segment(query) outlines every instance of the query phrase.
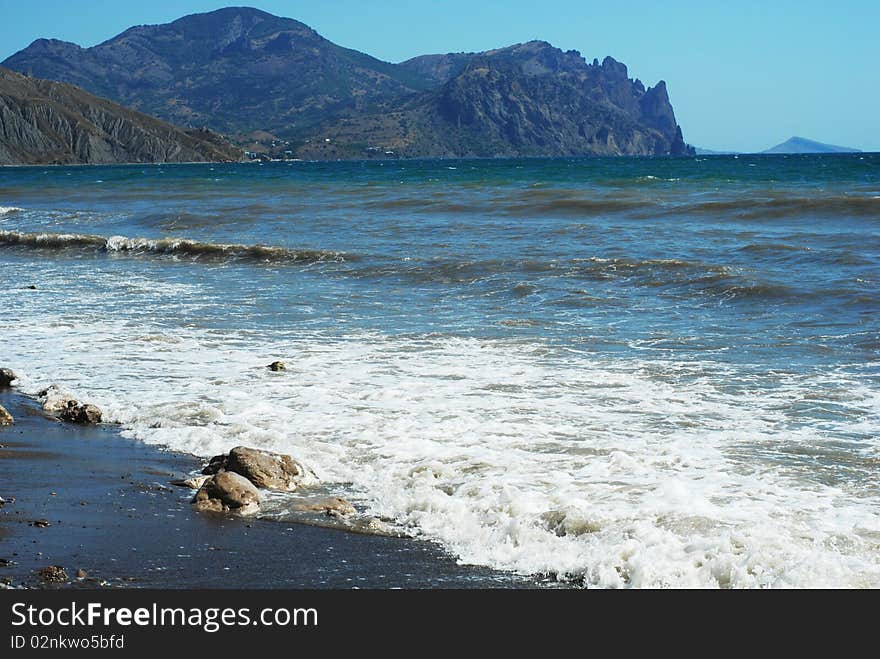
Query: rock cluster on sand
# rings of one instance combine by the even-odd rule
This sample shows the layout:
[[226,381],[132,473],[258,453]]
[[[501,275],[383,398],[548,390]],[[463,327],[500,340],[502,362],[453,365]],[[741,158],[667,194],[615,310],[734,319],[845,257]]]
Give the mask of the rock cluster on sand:
[[14,419],[10,413],[0,404],[0,426],[6,426],[14,424]]
[[259,510],[261,498],[258,490],[248,479],[236,473],[227,471],[221,471],[207,480],[198,491],[193,499],[193,503],[197,510],[216,512],[232,512],[242,515],[250,514]]
[[6,368],[0,368],[0,388],[10,387],[17,378],[16,374],[10,369]]
[[[259,488],[288,492],[293,492],[305,487],[318,484],[319,480],[311,469],[288,455],[240,446],[234,448],[227,454],[214,456],[201,472],[207,475],[207,481],[196,477],[174,482],[178,484],[199,489],[192,502],[198,510],[247,514],[258,511],[260,505]],[[335,518],[353,514],[357,511],[349,502],[339,497],[316,497],[299,499],[291,503],[291,509],[300,512],[319,512]],[[245,482],[250,488],[244,487]]]
[[102,412],[97,406],[90,404],[84,404],[64,393],[58,385],[54,384],[37,393],[37,398],[42,403],[44,412],[55,416],[63,421],[82,424],[96,424],[102,422]]
[[39,578],[46,583],[65,583],[69,581],[69,577],[62,566],[51,565],[43,568],[37,571]]

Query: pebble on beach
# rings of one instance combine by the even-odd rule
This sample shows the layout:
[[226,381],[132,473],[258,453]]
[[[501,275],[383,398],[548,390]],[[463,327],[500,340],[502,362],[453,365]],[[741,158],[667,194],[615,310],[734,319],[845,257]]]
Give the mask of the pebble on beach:
[[10,369],[6,368],[0,368],[0,388],[10,387],[17,378],[16,374]]
[[69,581],[69,577],[62,566],[51,565],[40,569],[37,573],[41,580],[46,583],[65,583]]
[[14,419],[12,415],[0,404],[0,426],[8,426],[14,424]]

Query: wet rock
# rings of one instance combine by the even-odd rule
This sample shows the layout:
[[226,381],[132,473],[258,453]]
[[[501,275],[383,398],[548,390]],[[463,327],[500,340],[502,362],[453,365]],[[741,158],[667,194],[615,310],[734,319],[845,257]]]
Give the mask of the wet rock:
[[356,514],[356,509],[346,500],[339,497],[322,497],[311,499],[305,499],[297,501],[292,505],[293,509],[299,512],[314,512],[323,513],[331,517],[341,517]]
[[97,406],[90,404],[84,404],[64,393],[58,385],[54,384],[37,393],[38,400],[42,403],[44,412],[54,415],[63,421],[84,424],[93,424],[100,423],[102,419],[102,412]]
[[296,491],[299,487],[317,484],[319,480],[312,470],[288,455],[269,452],[240,446],[232,449],[227,458],[225,466],[226,470],[237,473],[245,477],[258,487],[284,491]]
[[171,484],[176,486],[185,487],[196,490],[200,489],[210,477],[208,474],[203,476],[198,476],[185,479],[181,479],[170,481]]
[[46,519],[38,519],[32,523],[32,526],[39,528],[46,528],[50,526],[52,524]]
[[81,568],[76,571],[76,578],[79,579],[83,579],[87,577],[88,577],[88,573],[83,569]]
[[360,530],[362,532],[371,534],[398,537],[402,535],[394,526],[387,522],[377,518],[371,518],[356,526],[356,530]]
[[207,480],[195,495],[193,502],[196,509],[200,511],[221,512],[230,512],[242,515],[251,514],[258,511],[260,506],[260,494],[254,485],[246,478],[236,473],[225,471],[221,471]]
[[37,398],[42,405],[45,413],[56,415],[68,407],[68,403],[74,400],[71,396],[65,394],[57,384],[53,384],[37,393]]
[[12,382],[16,380],[17,378],[16,374],[10,369],[6,368],[0,368],[0,388],[4,388],[12,386]]
[[58,418],[66,422],[82,424],[96,424],[101,422],[102,418],[102,412],[97,406],[90,404],[82,404],[74,400],[70,400],[65,408],[58,414]]
[[69,577],[63,567],[54,565],[52,565],[39,569],[37,573],[42,582],[49,583],[65,583],[69,581]]
[[14,425],[14,419],[10,413],[0,404],[0,426],[5,426]]
[[212,457],[207,465],[202,470],[202,474],[209,475],[215,474],[225,469],[227,460],[227,454],[220,454]]
[[266,367],[273,372],[285,371],[286,367],[285,363],[280,361],[274,361]]

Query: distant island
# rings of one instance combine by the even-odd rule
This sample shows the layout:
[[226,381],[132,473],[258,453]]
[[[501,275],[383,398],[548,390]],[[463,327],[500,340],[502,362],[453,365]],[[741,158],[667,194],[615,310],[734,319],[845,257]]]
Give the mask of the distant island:
[[[861,150],[855,148],[838,146],[827,144],[801,137],[794,136],[775,146],[765,150],[751,153],[751,155],[758,154],[819,154],[842,153],[861,153]],[[713,150],[697,147],[695,151],[696,155],[734,155],[747,154],[748,152]]]
[[796,154],[829,153],[857,153],[862,152],[858,149],[826,144],[801,137],[793,136],[787,140],[771,148],[761,152],[765,154]]
[[413,157],[617,156],[624,155],[671,156],[693,155],[693,149],[685,143],[663,80],[650,88],[630,77],[626,66],[610,57],[588,62],[576,51],[563,51],[540,40],[477,53],[426,54],[395,65],[334,44],[303,23],[250,8],[234,7],[185,17],[168,24],[133,27],[95,47],[86,48],[64,41],[40,39],[3,62],[3,66],[26,75],[75,85],[96,96],[188,129],[206,127],[224,134],[246,150],[249,158],[318,159]]

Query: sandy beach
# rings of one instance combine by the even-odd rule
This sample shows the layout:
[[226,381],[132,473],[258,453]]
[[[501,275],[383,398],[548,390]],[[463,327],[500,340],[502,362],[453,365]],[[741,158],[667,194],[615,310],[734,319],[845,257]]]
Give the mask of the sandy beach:
[[[170,485],[170,481],[201,467],[202,462],[193,456],[162,450],[122,437],[113,425],[85,426],[63,424],[45,416],[37,403],[9,389],[0,391],[0,403],[15,417],[15,425],[0,428],[0,495],[6,503],[0,509],[0,578],[6,586],[95,588],[112,587],[161,588],[501,588],[534,587],[538,583],[506,573],[461,565],[432,544],[414,539],[372,536],[305,524],[197,513],[190,506],[192,491]],[[61,584],[46,584],[37,572],[52,565],[63,567],[70,580]]]

